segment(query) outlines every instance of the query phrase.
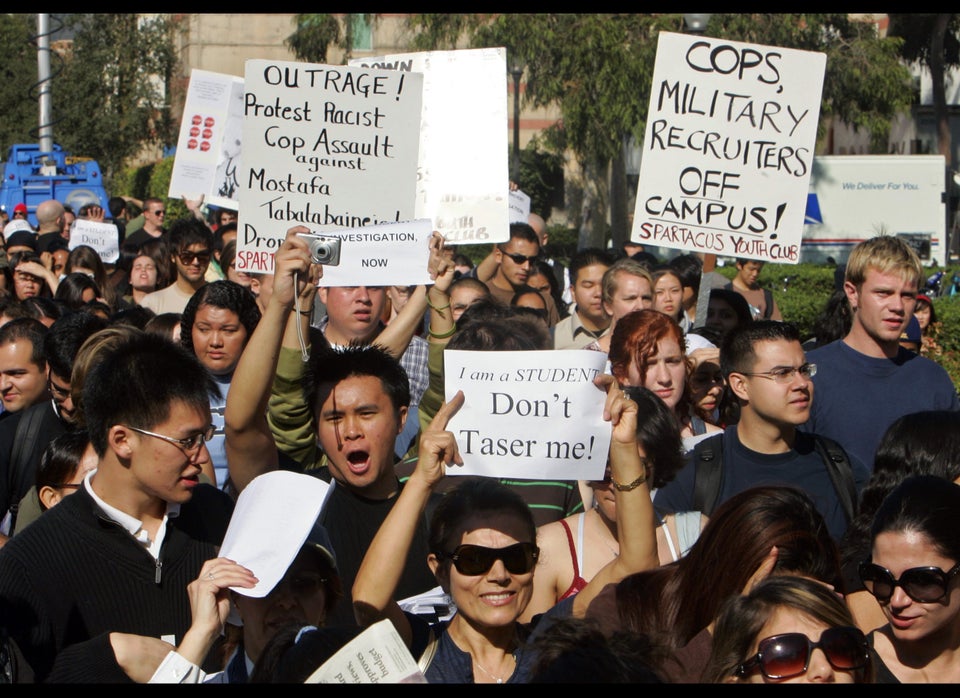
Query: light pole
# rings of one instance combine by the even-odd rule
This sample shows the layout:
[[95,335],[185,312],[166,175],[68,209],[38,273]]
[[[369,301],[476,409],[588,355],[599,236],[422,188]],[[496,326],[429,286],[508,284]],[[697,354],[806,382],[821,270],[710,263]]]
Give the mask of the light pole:
[[519,60],[514,60],[510,66],[509,71],[513,79],[514,87],[513,120],[513,141],[511,171],[511,180],[518,184],[520,165],[520,144],[519,131],[520,109],[520,82],[523,71],[523,65]]

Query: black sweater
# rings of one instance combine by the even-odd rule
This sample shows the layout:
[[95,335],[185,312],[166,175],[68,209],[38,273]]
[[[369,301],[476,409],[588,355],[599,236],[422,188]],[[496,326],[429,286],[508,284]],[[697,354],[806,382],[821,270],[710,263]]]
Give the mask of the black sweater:
[[[109,633],[115,631],[160,638],[166,636],[178,644],[192,621],[186,585],[196,578],[204,561],[216,557],[233,509],[233,499],[210,485],[199,485],[190,501],[181,506],[179,515],[169,519],[158,563],[126,529],[106,517],[83,487],[44,514],[0,549],[0,617],[33,669],[37,681],[66,682],[121,682],[129,680],[116,662],[109,641]],[[216,670],[209,662],[217,653],[211,652],[205,669]]]

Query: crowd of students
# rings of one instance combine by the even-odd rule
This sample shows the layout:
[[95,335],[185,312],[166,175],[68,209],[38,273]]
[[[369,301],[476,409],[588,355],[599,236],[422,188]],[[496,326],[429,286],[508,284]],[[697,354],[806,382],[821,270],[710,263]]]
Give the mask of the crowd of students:
[[[923,271],[913,250],[896,237],[879,236],[856,246],[846,264],[838,332],[810,349],[757,282],[762,262],[739,259],[733,283],[703,274],[694,253],[661,261],[642,251],[578,250],[565,268],[551,257],[544,220],[534,214],[474,265],[435,233],[425,254],[432,284],[413,287],[316,287],[322,273],[295,225],[278,248],[272,275],[236,271],[236,214],[210,221],[191,205],[191,215],[166,225],[164,199],[146,199],[143,228],[123,227],[120,259],[108,266],[81,245],[69,251],[58,274],[55,253],[70,242],[65,215],[52,205],[64,244],[8,253],[0,329],[0,545],[0,640],[8,676],[19,682],[235,683],[301,681],[362,629],[388,618],[429,683],[627,682],[948,682],[960,680],[960,528],[960,452],[953,443],[960,411],[956,388],[942,367],[899,343],[915,309]],[[603,480],[533,480],[458,475],[462,447],[447,426],[464,404],[464,393],[447,391],[443,354],[447,348],[472,351],[596,351],[606,354],[608,368],[596,381],[611,439]],[[290,496],[289,510],[250,505],[269,478],[283,471],[303,497]],[[241,560],[220,556],[227,532],[239,525],[270,554]],[[705,318],[696,317],[700,283],[712,284]]]

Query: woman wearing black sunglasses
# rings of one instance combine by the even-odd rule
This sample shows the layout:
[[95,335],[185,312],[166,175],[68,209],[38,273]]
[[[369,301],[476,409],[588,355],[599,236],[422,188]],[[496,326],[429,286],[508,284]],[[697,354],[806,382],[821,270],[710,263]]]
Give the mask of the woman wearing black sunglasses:
[[877,683],[960,683],[960,517],[960,486],[934,476],[923,475],[907,478],[886,497],[876,513],[871,531],[871,558],[860,565],[860,576],[865,588],[879,601],[888,622],[868,635],[877,667]]
[[806,577],[783,575],[766,578],[744,595],[731,596],[724,604],[715,623],[712,651],[702,677],[704,683],[873,683],[874,672],[866,640],[862,632],[855,627],[850,611],[838,595],[824,584]]
[[582,591],[552,607],[534,626],[517,622],[531,598],[539,552],[533,515],[521,497],[492,478],[472,478],[444,494],[430,521],[430,553],[426,561],[444,591],[452,597],[457,609],[451,620],[430,625],[423,618],[402,612],[393,595],[418,521],[433,489],[450,465],[462,463],[454,436],[445,426],[464,401],[460,391],[449,404],[444,404],[421,437],[418,465],[368,549],[353,586],[354,611],[362,626],[389,617],[421,666],[429,683],[525,683],[536,659],[529,642],[549,625],[549,618],[583,615],[590,601],[604,585],[658,564],[656,541],[649,523],[654,514],[636,436],[637,405],[606,375],[607,397],[603,412],[611,421],[610,467],[617,499],[618,531],[634,531],[636,535],[620,536],[620,555],[599,572]]

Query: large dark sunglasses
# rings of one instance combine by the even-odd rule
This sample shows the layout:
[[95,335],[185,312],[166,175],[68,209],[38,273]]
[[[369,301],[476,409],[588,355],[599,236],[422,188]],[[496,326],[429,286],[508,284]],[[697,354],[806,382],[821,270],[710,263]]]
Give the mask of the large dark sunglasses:
[[208,251],[194,252],[185,250],[178,253],[178,257],[183,264],[189,264],[196,260],[202,264],[210,261],[211,253]]
[[960,562],[947,572],[935,566],[910,568],[905,570],[897,580],[888,569],[873,563],[865,561],[859,564],[859,576],[865,587],[882,605],[890,601],[896,587],[900,586],[909,597],[918,603],[932,603],[941,600],[947,593],[950,582],[960,571]]
[[813,642],[803,633],[787,633],[766,638],[759,643],[757,654],[739,665],[735,674],[742,678],[757,667],[765,677],[771,679],[786,679],[804,674],[808,669],[813,650],[817,648],[822,650],[831,666],[836,670],[847,671],[859,669],[866,666],[869,661],[869,648],[864,634],[858,628],[845,626],[825,629],[817,642]]
[[451,553],[441,552],[436,553],[438,557],[450,559],[461,574],[472,576],[481,575],[487,572],[498,559],[503,561],[505,568],[512,574],[526,574],[533,570],[539,555],[539,548],[533,543],[524,542],[501,548],[491,548],[475,545],[466,544],[460,545]]
[[540,258],[539,255],[527,256],[520,254],[508,253],[502,250],[501,251],[503,255],[510,258],[515,264],[520,265],[527,263],[533,264],[535,262]]

